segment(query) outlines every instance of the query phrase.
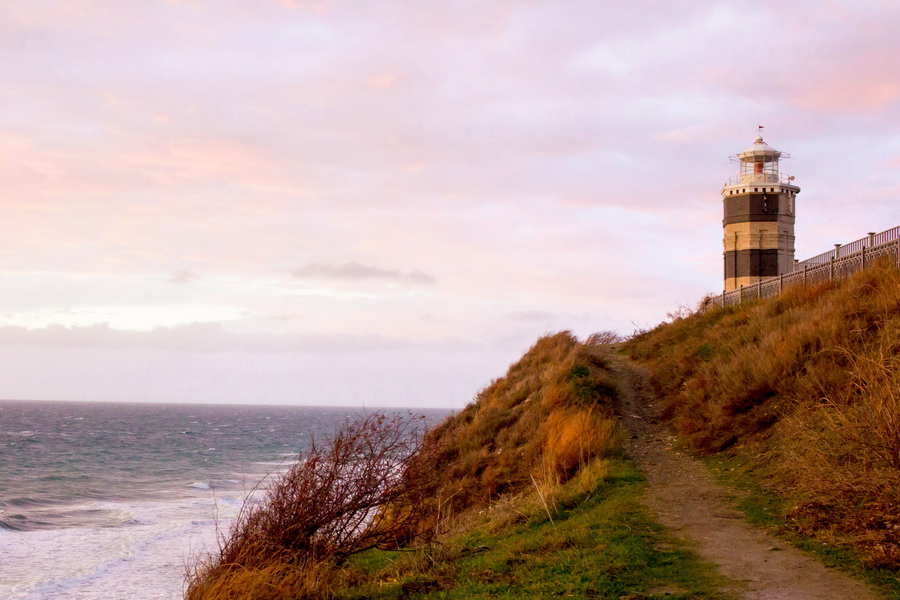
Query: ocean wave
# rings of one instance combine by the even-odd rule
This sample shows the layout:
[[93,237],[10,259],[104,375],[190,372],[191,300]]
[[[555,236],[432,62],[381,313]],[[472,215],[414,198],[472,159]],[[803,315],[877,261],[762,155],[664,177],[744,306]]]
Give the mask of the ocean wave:
[[104,528],[121,526],[135,517],[134,512],[124,505],[100,503],[44,506],[24,510],[19,506],[19,510],[3,512],[0,516],[0,530],[24,532],[89,527]]
[[44,505],[46,503],[40,500],[28,497],[16,497],[0,502],[1,506],[24,508]]
[[25,518],[21,515],[13,514],[0,518],[0,531],[27,531],[26,525],[20,521]]

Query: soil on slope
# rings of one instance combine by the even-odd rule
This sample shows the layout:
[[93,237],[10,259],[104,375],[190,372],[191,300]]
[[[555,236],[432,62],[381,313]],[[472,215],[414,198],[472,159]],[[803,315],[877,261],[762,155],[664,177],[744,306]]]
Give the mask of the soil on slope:
[[719,567],[720,572],[732,582],[728,591],[745,600],[872,600],[879,598],[863,584],[842,573],[831,570],[770,534],[754,527],[744,520],[743,514],[732,507],[729,492],[717,484],[701,462],[675,449],[675,437],[657,417],[657,403],[641,367],[616,356],[616,369],[623,380],[622,419],[630,431],[625,450],[644,473],[649,483],[646,503],[657,514],[660,522],[680,537],[693,543],[698,554]]

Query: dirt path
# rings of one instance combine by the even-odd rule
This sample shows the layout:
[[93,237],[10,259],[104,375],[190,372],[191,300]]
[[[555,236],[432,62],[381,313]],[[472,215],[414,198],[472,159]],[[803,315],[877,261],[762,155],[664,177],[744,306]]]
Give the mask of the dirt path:
[[841,573],[828,569],[818,562],[771,535],[748,524],[740,512],[731,507],[728,492],[718,485],[703,465],[696,460],[674,449],[674,437],[656,417],[656,404],[641,368],[617,356],[617,369],[629,384],[623,386],[632,396],[624,399],[623,417],[631,433],[625,449],[648,478],[649,488],[646,503],[658,515],[659,521],[678,536],[694,543],[696,551],[704,558],[718,565],[721,573],[735,583],[728,591],[747,600],[873,600],[877,597],[861,583]]

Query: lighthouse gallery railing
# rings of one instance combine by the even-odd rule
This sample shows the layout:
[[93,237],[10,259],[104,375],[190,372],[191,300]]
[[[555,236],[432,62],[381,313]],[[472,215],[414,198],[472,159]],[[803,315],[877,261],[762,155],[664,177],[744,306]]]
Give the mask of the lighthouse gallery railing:
[[793,272],[775,277],[765,278],[755,284],[751,284],[710,298],[709,304],[715,306],[733,306],[748,301],[777,296],[787,286],[799,283],[809,284],[836,279],[844,278],[870,265],[881,256],[888,256],[895,264],[900,265],[900,226],[875,234],[874,233],[846,245],[836,245],[835,249],[797,263]]

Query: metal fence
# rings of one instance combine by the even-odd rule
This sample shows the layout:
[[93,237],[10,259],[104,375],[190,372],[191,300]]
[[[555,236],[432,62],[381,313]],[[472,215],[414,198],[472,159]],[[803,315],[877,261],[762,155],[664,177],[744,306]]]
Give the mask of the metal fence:
[[887,256],[895,264],[900,265],[900,226],[877,234],[871,233],[866,237],[845,245],[836,245],[835,249],[803,261],[796,264],[793,272],[775,277],[764,278],[757,283],[745,286],[711,298],[706,306],[732,306],[755,300],[777,296],[786,286],[798,284],[812,284],[846,277],[870,265],[883,256]]

